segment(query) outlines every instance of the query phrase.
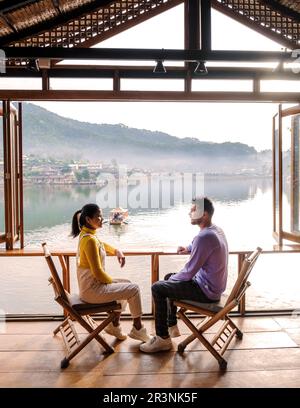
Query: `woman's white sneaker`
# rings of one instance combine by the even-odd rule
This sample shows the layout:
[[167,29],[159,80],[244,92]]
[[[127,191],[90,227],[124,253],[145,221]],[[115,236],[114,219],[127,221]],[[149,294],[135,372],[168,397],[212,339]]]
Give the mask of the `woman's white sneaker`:
[[122,334],[121,325],[115,326],[111,323],[109,323],[104,330],[107,333],[115,337],[119,340],[125,340],[127,337],[127,335],[123,333]]
[[151,338],[147,333],[147,331],[145,327],[143,326],[138,330],[133,326],[130,332],[128,335],[130,338],[144,342],[146,342],[150,340]]
[[162,351],[167,351],[171,349],[172,349],[172,342],[170,337],[163,339],[163,338],[159,336],[155,336],[151,338],[151,340],[141,345],[140,346],[140,350],[146,353],[152,353]]

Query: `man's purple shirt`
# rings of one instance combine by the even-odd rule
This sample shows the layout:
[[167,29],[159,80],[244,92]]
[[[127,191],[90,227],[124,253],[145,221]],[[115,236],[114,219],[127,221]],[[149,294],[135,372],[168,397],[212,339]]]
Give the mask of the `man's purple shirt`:
[[208,298],[212,300],[218,300],[226,288],[228,268],[228,244],[223,230],[215,225],[210,225],[212,226],[202,229],[199,233],[188,247],[188,249],[191,253],[189,261],[188,261],[180,272],[171,276],[169,280],[176,281],[184,281],[195,280],[196,282]]

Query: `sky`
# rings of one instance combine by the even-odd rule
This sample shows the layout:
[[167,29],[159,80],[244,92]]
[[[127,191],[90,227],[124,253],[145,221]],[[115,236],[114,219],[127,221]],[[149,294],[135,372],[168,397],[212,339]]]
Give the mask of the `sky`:
[[[272,118],[278,109],[278,104],[260,103],[228,103],[178,102],[172,103],[140,102],[40,102],[36,104],[63,116],[87,122],[116,124],[121,123],[130,127],[162,131],[178,137],[193,137],[201,140],[221,143],[227,141],[244,143],[255,147],[258,151],[271,148],[272,132]],[[97,45],[96,47],[115,48],[183,48],[184,31],[183,20],[183,4],[170,10]],[[276,43],[220,13],[212,10],[212,49],[257,50],[279,51],[283,49],[281,45]],[[108,82],[92,80],[80,85],[95,89],[110,86]],[[139,80],[138,85],[143,89],[153,89],[156,84],[152,82],[150,88],[148,81]],[[167,80],[167,89],[176,89],[177,83]],[[54,90],[62,84],[53,81],[51,85]],[[130,88],[130,83],[124,83],[123,87]],[[73,80],[70,86],[74,86]]]

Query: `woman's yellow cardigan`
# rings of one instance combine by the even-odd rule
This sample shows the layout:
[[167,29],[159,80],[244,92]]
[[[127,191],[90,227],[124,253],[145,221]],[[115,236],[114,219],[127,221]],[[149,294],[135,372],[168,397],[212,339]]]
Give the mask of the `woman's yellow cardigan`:
[[[79,257],[80,255],[79,267],[85,268],[89,268],[95,278],[99,281],[103,283],[112,283],[112,279],[105,271],[102,264],[101,259],[99,252],[100,247],[103,246],[107,254],[112,255],[116,255],[116,249],[109,245],[99,240],[96,235],[96,230],[88,228],[83,225],[79,236],[80,240],[79,249]],[[87,236],[81,237],[86,234],[90,234]]]

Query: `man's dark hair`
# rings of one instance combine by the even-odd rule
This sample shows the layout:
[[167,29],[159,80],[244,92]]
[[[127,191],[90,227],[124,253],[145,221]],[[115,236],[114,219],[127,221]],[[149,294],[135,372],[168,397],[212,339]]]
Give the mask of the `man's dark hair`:
[[204,211],[205,211],[212,217],[214,213],[214,207],[212,202],[208,197],[204,197]]
[[202,210],[205,211],[212,217],[214,213],[214,207],[212,201],[207,197],[197,197],[193,199],[192,198],[192,202],[201,207],[202,207]]

